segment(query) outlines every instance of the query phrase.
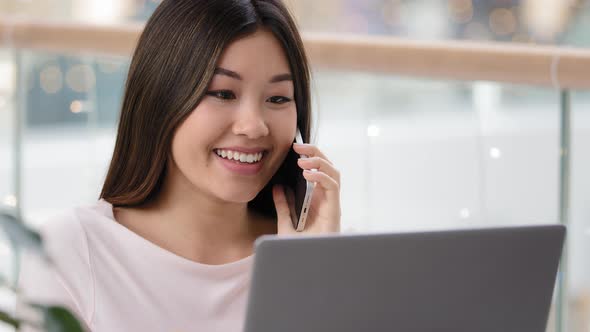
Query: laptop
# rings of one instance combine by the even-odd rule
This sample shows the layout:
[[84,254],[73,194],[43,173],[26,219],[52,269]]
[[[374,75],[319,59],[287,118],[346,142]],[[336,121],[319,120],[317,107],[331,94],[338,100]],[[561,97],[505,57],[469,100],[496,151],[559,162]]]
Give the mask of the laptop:
[[460,332],[545,332],[566,227],[559,225],[517,227],[386,234],[331,235],[287,238],[272,236],[263,236],[257,241],[244,332],[314,332],[390,331],[411,332],[437,331]]

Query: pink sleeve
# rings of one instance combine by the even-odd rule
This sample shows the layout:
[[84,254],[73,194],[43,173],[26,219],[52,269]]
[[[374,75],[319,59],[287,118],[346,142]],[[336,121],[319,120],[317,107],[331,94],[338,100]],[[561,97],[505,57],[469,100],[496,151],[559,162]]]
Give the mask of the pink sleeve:
[[[38,319],[35,314],[25,307],[23,302],[31,302],[47,304],[58,304],[64,306],[72,311],[90,332],[94,313],[94,283],[90,258],[85,231],[77,217],[73,213],[65,217],[45,223],[41,231],[45,246],[53,262],[52,267],[34,254],[26,252],[21,256],[21,265],[18,284],[22,291],[17,302],[17,315],[31,319]],[[23,329],[23,331],[35,331],[32,329]]]

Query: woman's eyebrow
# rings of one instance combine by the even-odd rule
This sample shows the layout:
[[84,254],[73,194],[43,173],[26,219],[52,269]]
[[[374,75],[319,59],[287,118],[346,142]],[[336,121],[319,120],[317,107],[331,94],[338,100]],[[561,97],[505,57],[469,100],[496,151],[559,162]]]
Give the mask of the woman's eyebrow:
[[[242,80],[242,77],[237,73],[233,71],[224,68],[218,67],[214,70],[214,74],[217,74],[227,76],[238,80]],[[271,83],[275,83],[285,81],[292,81],[292,75],[288,73],[283,73],[285,74],[279,74],[272,77],[269,82]]]
[[269,82],[271,83],[275,83],[285,81],[292,81],[293,79],[291,74],[287,73],[283,74],[281,74],[273,76]]
[[214,74],[218,75],[216,74],[227,76],[238,80],[242,80],[242,77],[237,73],[233,71],[219,67],[218,67],[216,68],[215,69]]

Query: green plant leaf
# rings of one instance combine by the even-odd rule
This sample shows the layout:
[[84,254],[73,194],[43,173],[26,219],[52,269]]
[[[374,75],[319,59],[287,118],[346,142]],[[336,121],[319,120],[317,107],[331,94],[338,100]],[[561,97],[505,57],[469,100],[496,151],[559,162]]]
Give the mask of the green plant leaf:
[[45,322],[44,324],[47,332],[84,332],[83,328],[77,318],[70,312],[66,309],[62,307],[50,307],[47,312],[45,318]]
[[76,316],[67,309],[61,306],[55,306],[53,305],[49,306],[37,304],[31,305],[42,312],[44,318],[42,326],[46,332],[84,332],[82,325]]
[[43,249],[43,243],[41,235],[37,232],[28,227],[14,216],[4,211],[0,211],[0,228],[3,229],[14,246],[18,249],[22,248],[31,249],[40,253],[45,257],[46,255]]
[[0,321],[4,322],[12,326],[17,329],[18,329],[21,323],[22,322],[13,317],[9,314],[5,312],[0,310]]

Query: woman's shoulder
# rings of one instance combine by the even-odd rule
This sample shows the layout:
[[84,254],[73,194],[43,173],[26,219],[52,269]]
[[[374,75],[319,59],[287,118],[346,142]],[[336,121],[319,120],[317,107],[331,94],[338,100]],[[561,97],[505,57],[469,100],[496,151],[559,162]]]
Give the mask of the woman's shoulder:
[[42,237],[45,248],[50,252],[57,251],[61,254],[65,254],[64,249],[68,251],[72,251],[72,249],[79,249],[76,251],[88,251],[87,235],[88,236],[87,228],[97,223],[98,220],[105,217],[103,212],[104,208],[102,202],[97,202],[96,204],[76,207],[59,213],[49,218],[39,226],[39,231]]
[[95,205],[73,208],[48,218],[38,228],[42,240],[44,249],[50,259],[48,263],[32,253],[27,253],[22,258],[19,280],[19,285],[23,290],[22,299],[40,303],[52,303],[64,305],[75,312],[87,325],[91,324],[94,311],[94,279],[91,255],[88,244],[87,232],[85,226],[100,217],[96,210],[99,205]]
[[93,232],[91,228],[100,223],[100,219],[105,218],[104,214],[105,206],[104,202],[100,201],[90,205],[80,206],[63,211],[46,219],[39,227],[39,232],[42,238],[44,248],[58,266],[70,270],[73,268],[89,268],[91,264],[88,236]]

